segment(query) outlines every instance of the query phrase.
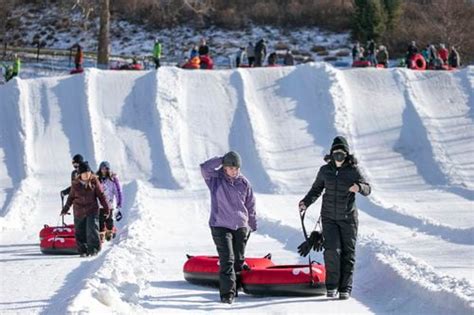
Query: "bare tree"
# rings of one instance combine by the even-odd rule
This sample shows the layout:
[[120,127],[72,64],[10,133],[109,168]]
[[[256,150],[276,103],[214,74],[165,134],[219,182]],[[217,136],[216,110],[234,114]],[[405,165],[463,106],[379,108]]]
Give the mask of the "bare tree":
[[110,17],[110,0],[100,0],[100,25],[98,41],[98,59],[97,61],[99,68],[108,68],[109,56],[109,39]]
[[9,18],[12,11],[15,6],[16,2],[15,0],[0,0],[0,39],[5,45],[7,44],[9,39],[7,27],[8,18]]

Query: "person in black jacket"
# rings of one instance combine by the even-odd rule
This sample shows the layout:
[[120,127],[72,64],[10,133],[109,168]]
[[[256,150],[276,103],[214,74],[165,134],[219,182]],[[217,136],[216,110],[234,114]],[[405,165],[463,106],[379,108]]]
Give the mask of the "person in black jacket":
[[199,56],[204,56],[209,54],[209,47],[206,42],[206,39],[202,37],[199,48],[198,49]]
[[[72,164],[74,168],[74,169],[71,173],[71,182],[75,180],[78,176],[78,168],[80,163],[84,162],[83,156],[80,154],[75,154],[72,160]],[[70,186],[60,192],[62,198],[70,194],[71,186]]]
[[344,137],[338,136],[333,141],[330,152],[325,158],[327,164],[321,167],[311,188],[307,194],[299,203],[300,212],[305,212],[310,205],[315,202],[324,191],[321,212],[324,241],[324,259],[326,267],[326,288],[328,297],[336,297],[339,291],[339,299],[348,299],[351,293],[355,258],[355,251],[358,226],[358,215],[355,202],[356,192],[366,196],[370,194],[371,188],[359,171],[355,157],[350,154],[348,143]]

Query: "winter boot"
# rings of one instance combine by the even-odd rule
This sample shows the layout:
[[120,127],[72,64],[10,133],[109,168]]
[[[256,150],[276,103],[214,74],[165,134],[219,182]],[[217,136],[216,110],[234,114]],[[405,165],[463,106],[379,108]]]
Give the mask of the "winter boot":
[[339,299],[342,300],[346,300],[350,298],[350,292],[339,292]]
[[337,297],[337,290],[335,289],[330,289],[332,290],[327,290],[327,297],[329,298],[333,298]]
[[103,243],[104,241],[105,236],[105,232],[101,232],[99,233],[100,239],[100,243]]
[[221,302],[223,303],[232,304],[234,300],[234,295],[233,293],[229,293],[224,295],[221,297]]
[[106,230],[105,234],[105,238],[108,242],[109,241],[112,239],[113,235],[114,234],[112,230]]

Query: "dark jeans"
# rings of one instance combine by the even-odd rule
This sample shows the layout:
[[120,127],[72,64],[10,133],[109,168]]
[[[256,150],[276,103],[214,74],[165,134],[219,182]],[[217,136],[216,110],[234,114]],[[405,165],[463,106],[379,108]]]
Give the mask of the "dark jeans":
[[252,67],[253,66],[255,61],[255,57],[248,57],[248,61],[249,67]]
[[220,272],[219,276],[220,288],[220,295],[221,297],[229,293],[236,294],[236,272],[241,272],[245,257],[245,249],[249,234],[249,228],[240,228],[237,230],[233,230],[221,227],[211,227],[212,236],[219,256]]
[[74,217],[75,235],[77,247],[80,254],[85,253],[91,253],[100,251],[99,228],[99,214],[91,214],[81,218]]
[[111,214],[110,216],[106,216],[103,208],[100,209],[99,220],[99,231],[104,233],[105,229],[110,230],[112,230],[114,226],[113,216],[112,214],[113,210],[111,208]]
[[343,220],[334,220],[322,217],[322,222],[324,241],[324,259],[326,267],[326,288],[329,290],[337,289],[341,292],[351,292],[352,288],[354,266],[355,264],[355,252],[358,224],[357,214],[355,212],[354,216]]
[[155,69],[158,69],[160,66],[160,58],[153,57],[155,58],[153,58],[155,65]]

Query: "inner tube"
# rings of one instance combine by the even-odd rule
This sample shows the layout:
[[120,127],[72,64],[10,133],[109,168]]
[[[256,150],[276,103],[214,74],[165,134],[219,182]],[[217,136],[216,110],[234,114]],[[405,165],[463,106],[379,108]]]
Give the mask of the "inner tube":
[[424,58],[421,54],[416,54],[412,57],[411,62],[411,69],[416,70],[426,70],[426,62]]
[[70,72],[70,74],[76,74],[83,73],[84,71],[84,69],[82,68],[78,68],[76,69],[72,69]]
[[366,60],[356,60],[352,63],[352,67],[369,67],[371,66],[371,62]]
[[[219,286],[219,256],[193,256],[187,255],[188,260],[184,263],[183,270],[185,280],[194,284],[206,285],[215,287]],[[246,265],[250,268],[264,268],[275,265],[271,260],[271,254],[268,254],[261,258],[246,258],[245,261]]]
[[244,270],[241,275],[241,283],[245,293],[250,294],[264,296],[313,296],[326,294],[325,279],[326,271],[323,265],[316,263],[312,263],[311,268],[311,272],[308,265],[276,265],[265,268]]

